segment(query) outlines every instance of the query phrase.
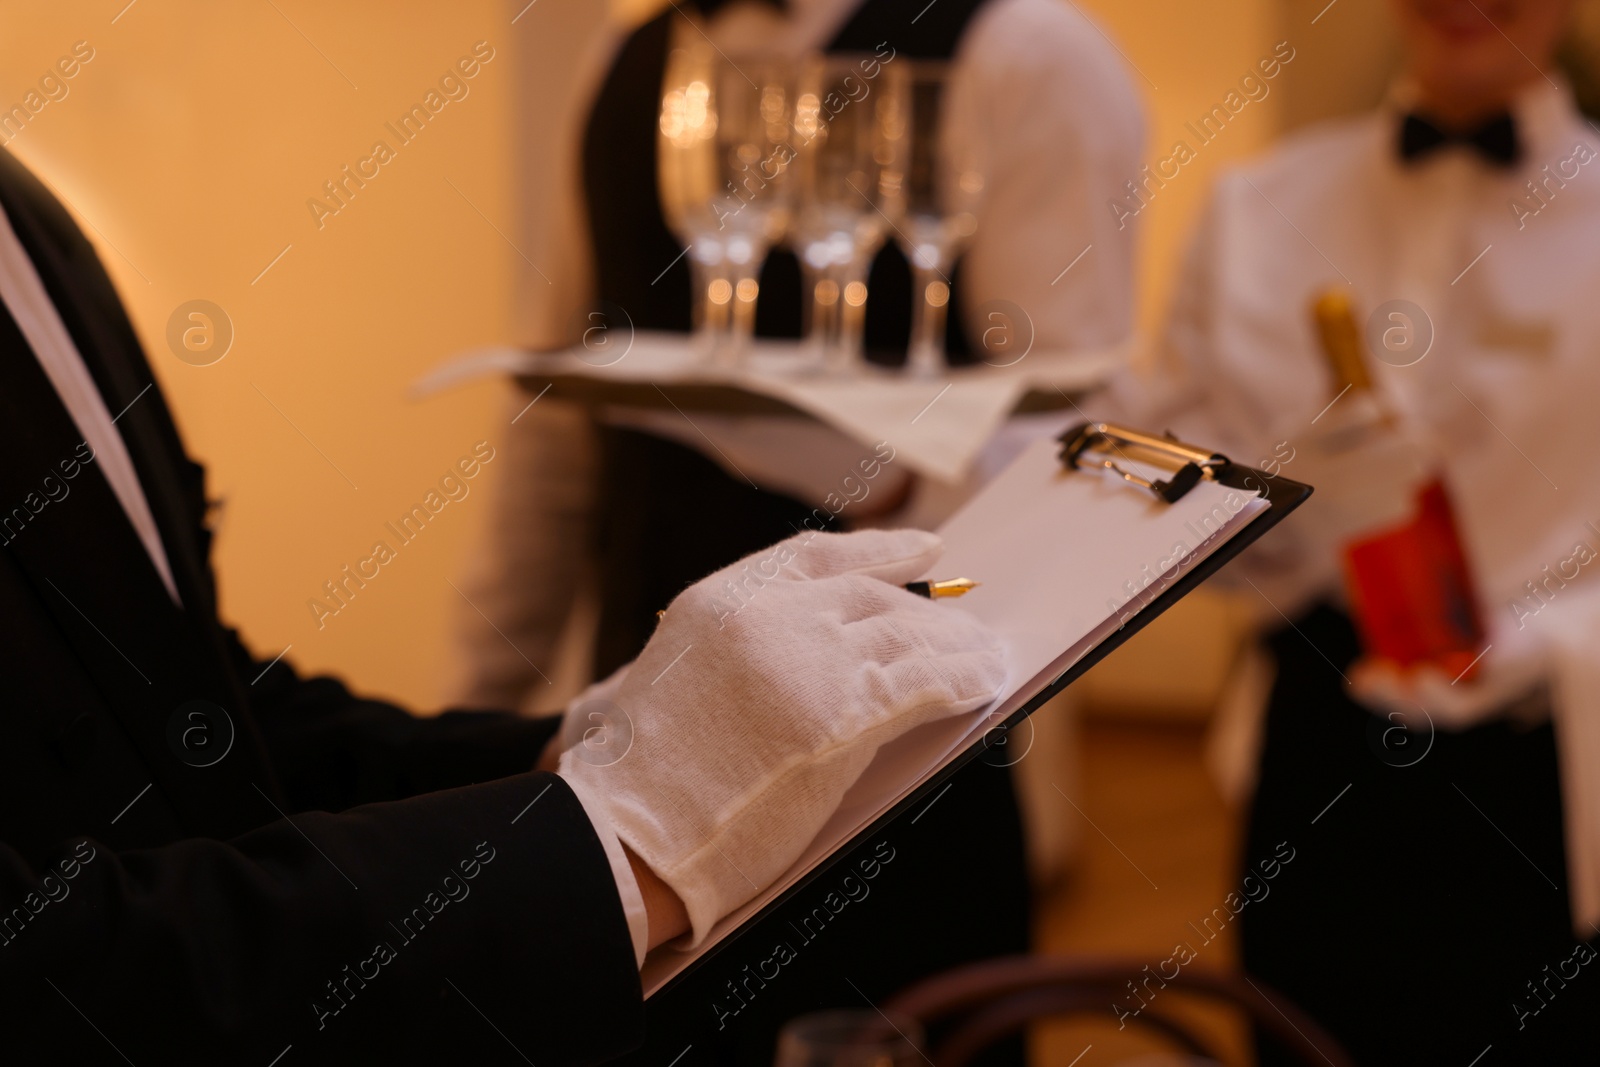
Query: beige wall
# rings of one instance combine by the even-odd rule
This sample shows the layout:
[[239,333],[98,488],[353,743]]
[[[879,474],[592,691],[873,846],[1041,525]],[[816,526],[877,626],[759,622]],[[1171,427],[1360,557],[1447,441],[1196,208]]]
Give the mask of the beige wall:
[[[493,387],[480,387],[421,404],[406,399],[406,384],[450,351],[505,336],[512,252],[493,227],[508,228],[512,201],[505,133],[513,78],[509,18],[497,2],[313,4],[297,0],[228,5],[189,0],[112,0],[68,5],[0,4],[0,102],[15,102],[75,41],[88,40],[96,55],[71,81],[67,98],[47,105],[9,146],[72,203],[121,291],[193,453],[210,466],[212,494],[223,500],[217,547],[224,611],[267,658],[292,643],[291,659],[311,667],[343,670],[369,689],[424,702],[434,699],[443,664],[442,620],[455,594],[447,585],[481,520],[493,464],[336,617],[318,629],[306,601],[385,535],[384,523],[409,507],[476,441],[501,436]],[[223,306],[237,331],[231,351],[214,366],[191,367],[168,352],[163,335],[172,309],[198,297]],[[410,145],[384,130],[480,40],[496,50],[461,100],[447,104]],[[319,230],[306,201],[383,138],[397,155]]]
[[1262,58],[1270,57],[1275,43],[1289,38],[1298,51],[1300,38],[1287,30],[1277,4],[1266,0],[1208,0],[1203,4],[1176,0],[1079,0],[1080,6],[1097,18],[1133,65],[1149,111],[1149,143],[1145,158],[1150,165],[1171,154],[1175,141],[1186,141],[1197,157],[1151,198],[1149,207],[1138,215],[1142,253],[1140,321],[1152,329],[1165,302],[1172,271],[1213,175],[1224,165],[1248,156],[1268,144],[1279,128],[1282,88],[1296,72],[1293,62],[1271,85],[1271,91],[1261,102],[1248,104],[1215,140],[1204,146],[1185,128],[1215,107]]
[[1398,44],[1390,11],[1391,0],[1339,0],[1312,25],[1309,21],[1322,11],[1328,0],[1278,0],[1282,18],[1289,24],[1304,23],[1307,37],[1313,43],[1300,59],[1296,79],[1285,87],[1283,113],[1285,128],[1292,129],[1311,122],[1372,107],[1380,101],[1399,59]]
[[[306,602],[346,564],[354,564],[474,441],[502,439],[505,397],[497,385],[472,386],[422,403],[407,399],[407,385],[438,360],[471,345],[521,336],[553,293],[523,259],[566,281],[548,261],[561,184],[546,159],[514,150],[514,123],[532,143],[561,124],[601,10],[594,0],[540,0],[511,25],[522,4],[490,1],[317,4],[299,0],[236,4],[148,0],[49,5],[0,0],[0,103],[16,102],[75,41],[88,40],[96,55],[10,146],[68,198],[109,265],[195,455],[210,465],[212,494],[224,499],[217,546],[225,612],[268,657],[290,644],[297,663],[344,672],[360,686],[426,705],[437,701],[445,681],[446,626],[461,602],[447,581],[461,571],[497,480],[493,463],[336,616],[319,629]],[[1141,215],[1145,322],[1159,309],[1176,252],[1215,168],[1264,146],[1278,127],[1291,78],[1332,56],[1334,36],[1318,37],[1304,5],[1275,0],[1084,0],[1138,69],[1152,115],[1152,161],[1281,39],[1292,41],[1298,56],[1264,103],[1253,104]],[[393,121],[480,39],[496,49],[462,100],[450,103],[320,230],[306,204],[341,167],[364,157]],[[189,366],[167,352],[164,331],[173,308],[196,297],[215,301],[231,315],[237,337],[227,357],[210,367]]]

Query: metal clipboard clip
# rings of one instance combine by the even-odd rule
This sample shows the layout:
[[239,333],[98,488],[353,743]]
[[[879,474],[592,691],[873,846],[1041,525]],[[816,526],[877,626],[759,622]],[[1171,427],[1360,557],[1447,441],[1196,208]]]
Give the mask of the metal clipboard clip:
[[1087,461],[1090,465],[1113,471],[1127,481],[1147,489],[1164,502],[1173,504],[1203,479],[1215,479],[1219,470],[1230,463],[1224,455],[1181,442],[1169,434],[1160,436],[1111,423],[1085,422],[1066,431],[1057,438],[1061,443],[1060,460],[1067,469],[1081,469],[1088,453],[1112,453],[1119,459],[1159,465],[1174,472],[1169,480],[1149,480],[1122,467],[1112,458],[1091,457]]

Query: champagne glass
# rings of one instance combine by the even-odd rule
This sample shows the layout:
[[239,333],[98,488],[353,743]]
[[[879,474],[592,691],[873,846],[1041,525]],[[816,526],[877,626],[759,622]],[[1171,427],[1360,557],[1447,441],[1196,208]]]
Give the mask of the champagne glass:
[[779,1035],[775,1067],[919,1067],[926,1062],[919,1045],[925,1043],[920,1027],[912,1020],[887,1016],[875,1011],[855,1010],[839,1010],[812,1013],[798,1017],[785,1025]]
[[796,152],[788,140],[792,108],[792,89],[789,69],[778,61],[734,59],[718,64],[716,94],[719,117],[717,136],[719,185],[710,204],[721,234],[732,299],[731,357],[736,360],[746,352],[753,334],[760,270],[772,246],[785,236],[791,221],[792,164]]
[[714,142],[718,121],[712,89],[715,54],[704,41],[688,37],[669,53],[665,67],[658,124],[657,183],[663,217],[672,231],[685,246],[691,272],[691,292],[696,348],[706,356],[714,352],[728,328],[731,288],[726,275],[724,249],[720,232],[706,210],[713,186]]
[[976,230],[986,179],[980,124],[964,111],[959,97],[951,91],[949,63],[916,61],[903,64],[894,72],[903,85],[908,136],[893,141],[895,178],[886,211],[897,220],[896,236],[911,268],[915,303],[907,367],[913,375],[932,376],[944,369],[945,320],[950,296],[950,274],[961,251]]
[[791,92],[787,72],[780,63],[726,57],[702,41],[687,40],[669,55],[664,78],[658,140],[658,184],[665,219],[687,248],[693,274],[697,343],[703,353],[723,363],[736,362],[747,349],[753,330],[760,269],[772,244],[783,236],[789,222],[789,166],[794,154],[787,141]]
[[860,366],[868,270],[889,229],[889,217],[883,208],[892,195],[892,140],[905,135],[902,106],[894,81],[884,76],[889,68],[870,56],[814,56],[805,64],[796,98],[793,126],[798,154],[799,202],[791,232],[809,302],[807,335],[824,367],[836,372]]

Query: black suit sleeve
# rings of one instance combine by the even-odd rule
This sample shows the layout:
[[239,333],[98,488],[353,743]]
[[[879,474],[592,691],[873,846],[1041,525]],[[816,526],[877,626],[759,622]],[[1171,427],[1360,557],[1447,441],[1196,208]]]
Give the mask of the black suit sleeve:
[[526,718],[502,711],[451,711],[432,717],[419,717],[384,702],[356,697],[335,677],[301,678],[286,660],[270,666],[253,658],[234,630],[227,634],[237,676],[256,682],[250,686],[251,708],[286,795],[297,809],[339,811],[356,804],[398,799],[529,771],[559,725],[560,717]]
[[516,1062],[506,1044],[538,1064],[588,1062],[622,1053],[640,1039],[642,1011],[639,980],[629,934],[604,850],[574,793],[554,774],[529,774],[331,814],[309,813],[277,821],[230,841],[195,839],[120,854],[91,839],[72,839],[55,856],[31,866],[9,847],[0,851],[0,985],[9,1047],[83,1048],[94,1063],[113,1046],[134,1062],[267,1062],[291,1045],[296,1062],[483,1062]]

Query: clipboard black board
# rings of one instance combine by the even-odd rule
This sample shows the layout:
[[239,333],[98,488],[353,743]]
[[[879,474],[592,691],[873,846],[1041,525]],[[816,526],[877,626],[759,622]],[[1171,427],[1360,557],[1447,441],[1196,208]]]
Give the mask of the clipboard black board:
[[[1313,487],[1255,468],[1224,461],[1209,472],[1219,484],[1261,495],[1268,505],[1224,544],[1177,579],[1121,627],[1086,654],[999,725],[991,728],[913,791],[819,863],[755,915],[655,991],[646,1002],[645,1044],[618,1062],[683,1067],[706,1063],[769,1063],[773,1051],[753,1049],[751,1035],[770,1035],[775,1017],[788,1018],[814,1009],[850,1003],[847,999],[818,1003],[784,999],[781,991],[763,1000],[760,1012],[747,1011],[736,982],[751,991],[750,961],[766,957],[770,943],[763,931],[792,940],[797,917],[803,925],[823,891],[864,864],[875,863],[908,815],[913,825],[944,794],[963,769],[1005,746],[1012,730],[1288,516],[1311,495]],[[845,945],[831,945],[835,957]],[[849,987],[839,983],[848,999]],[[879,917],[893,922],[892,913]],[[855,1007],[868,1006],[858,998]]]

